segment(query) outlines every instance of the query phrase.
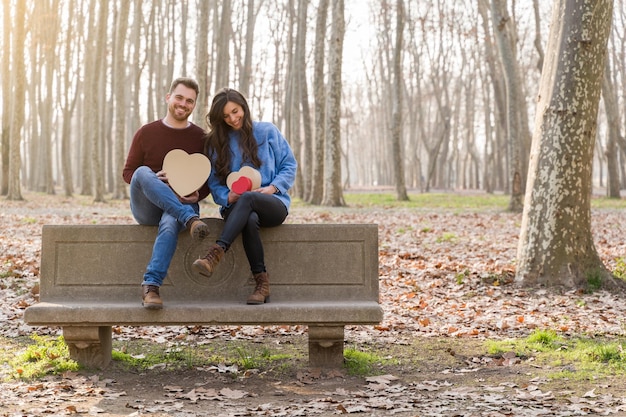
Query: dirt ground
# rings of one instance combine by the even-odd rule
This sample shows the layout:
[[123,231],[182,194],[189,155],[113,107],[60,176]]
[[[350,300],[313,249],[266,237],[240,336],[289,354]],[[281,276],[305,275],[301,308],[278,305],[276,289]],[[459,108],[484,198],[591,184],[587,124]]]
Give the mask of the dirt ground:
[[[104,371],[86,370],[29,382],[10,382],[1,384],[2,416],[42,416],[61,415],[114,417],[123,416],[324,416],[351,414],[375,416],[553,416],[626,415],[626,381],[618,377],[599,378],[595,381],[553,380],[548,376],[560,370],[559,366],[535,365],[531,359],[495,357],[486,354],[484,342],[476,339],[436,338],[406,338],[395,341],[362,341],[352,345],[387,357],[383,364],[377,365],[370,376],[350,376],[346,370],[309,369],[306,363],[306,336],[279,336],[280,342],[296,353],[294,357],[260,369],[244,370],[228,365],[171,368],[166,364],[142,371],[115,360]],[[275,337],[265,336],[262,343],[277,344]],[[238,344],[254,349],[257,341]],[[232,342],[214,340],[210,342],[225,345]]]
[[[509,281],[514,264],[521,215],[489,210],[478,213],[461,210],[394,210],[360,207],[337,209],[301,207],[293,209],[288,221],[310,223],[377,223],[379,227],[379,263],[380,297],[385,317],[379,326],[346,328],[345,346],[360,352],[371,352],[381,359],[363,376],[351,376],[346,369],[334,370],[309,369],[307,362],[306,329],[292,328],[261,329],[252,325],[231,331],[208,327],[195,334],[183,328],[124,328],[114,335],[114,349],[132,348],[143,342],[166,346],[185,346],[193,352],[207,347],[256,351],[265,348],[284,353],[283,358],[248,369],[212,360],[180,367],[165,363],[143,370],[116,360],[105,370],[87,370],[30,381],[6,380],[0,383],[0,417],[59,416],[63,415],[115,417],[128,416],[331,416],[335,415],[480,417],[521,416],[626,416],[626,381],[618,374],[590,376],[564,363],[537,363],[534,357],[517,357],[513,351],[496,357],[488,354],[484,341],[524,337],[537,329],[552,329],[565,339],[582,335],[622,339],[626,331],[625,294],[565,292],[517,289]],[[0,352],[19,353],[30,334],[57,335],[59,330],[25,326],[22,319],[24,309],[38,301],[34,289],[38,285],[41,230],[43,224],[132,224],[127,200],[94,205],[87,199],[28,194],[26,202],[0,202]],[[620,210],[594,211],[594,234],[600,256],[611,269],[626,252],[626,225]],[[0,360],[0,377],[10,372],[8,364]],[[213,215],[210,207],[202,209],[206,216]]]

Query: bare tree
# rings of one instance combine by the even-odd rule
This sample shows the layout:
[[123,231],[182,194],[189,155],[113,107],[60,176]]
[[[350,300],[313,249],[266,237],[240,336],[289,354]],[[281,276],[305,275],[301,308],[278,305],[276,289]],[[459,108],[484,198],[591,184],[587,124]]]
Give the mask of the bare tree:
[[593,153],[596,136],[598,107],[607,51],[607,40],[610,32],[613,0],[555,0],[544,66],[541,81],[526,196],[517,256],[518,264],[515,281],[524,286],[560,286],[568,288],[589,288],[592,283],[602,281],[605,286],[616,285],[600,259],[594,244],[591,229],[591,211],[590,207]]
[[538,55],[537,67],[538,71],[542,70],[544,59],[543,42],[541,34],[541,23],[540,25],[541,16],[539,4],[539,0],[533,0],[533,9],[535,20],[535,34],[534,45]]
[[233,34],[231,20],[232,9],[231,0],[224,0],[220,2],[221,4],[221,12],[218,25],[217,24],[218,30],[215,34],[216,49],[217,51],[215,59],[216,64],[215,73],[215,88],[227,87],[229,83],[229,72],[230,58],[229,47],[231,42],[231,38]]
[[345,206],[341,185],[341,137],[340,133],[342,85],[342,62],[343,44],[345,32],[344,0],[334,0],[332,6],[332,18],[329,54],[329,73],[326,132],[324,174],[324,194],[322,204],[329,206]]
[[[299,167],[302,178],[301,197],[307,201],[311,194],[313,169],[312,168],[313,150],[312,152],[313,132],[309,101],[310,100],[307,81],[306,48],[306,40],[309,0],[299,0],[299,6],[298,27],[302,28],[302,32],[297,35],[297,47],[300,52],[296,58],[296,69],[297,77],[296,81],[298,89],[299,104],[301,108],[302,128],[302,150],[300,154]],[[291,138],[291,140],[298,140],[298,138]]]
[[[95,94],[90,94],[90,108],[95,112],[94,125],[95,129],[91,134],[91,167],[94,180],[94,202],[104,202],[104,172],[102,168],[103,153],[101,147],[104,139],[103,130],[98,127],[104,127],[102,122],[105,114],[105,110],[104,101],[106,94],[103,87],[104,83],[105,69],[100,66],[95,66],[92,80]],[[98,16],[98,22],[96,28],[96,38],[95,47],[96,51],[95,62],[106,62],[107,47],[105,49],[107,23],[109,6],[109,0],[100,0]]]
[[396,34],[395,45],[393,51],[393,85],[392,83],[391,124],[392,148],[396,195],[397,200],[402,201],[409,201],[405,184],[404,155],[402,143],[402,128],[403,90],[404,82],[402,64],[403,34],[405,23],[405,14],[403,0],[397,0],[396,5]]
[[524,136],[522,125],[522,118],[526,117],[525,108],[520,108],[521,85],[521,81],[516,54],[516,32],[513,20],[507,11],[507,0],[491,0],[491,6],[492,16],[494,24],[494,31],[497,42],[499,48],[506,88],[507,108],[506,116],[507,128],[507,134],[510,190],[509,210],[515,212],[523,211],[524,182],[524,171],[522,167],[522,155]]
[[42,56],[43,72],[43,82],[41,85],[43,99],[39,102],[39,111],[41,123],[41,131],[39,167],[40,172],[38,180],[40,189],[49,194],[55,194],[54,182],[52,172],[52,143],[54,135],[53,123],[54,113],[54,98],[56,95],[54,89],[54,72],[57,66],[57,39],[60,25],[58,13],[59,7],[59,0],[52,0],[43,3],[43,11],[46,21],[40,24]]
[[196,109],[193,115],[194,121],[201,126],[205,126],[204,119],[209,110],[208,101],[211,94],[211,88],[209,76],[209,59],[210,55],[208,51],[208,31],[210,19],[210,10],[208,1],[201,1],[198,8],[198,22],[196,32],[196,77],[199,87],[199,94],[197,101]]
[[78,99],[80,79],[78,75],[79,70],[78,65],[72,65],[76,57],[81,55],[83,42],[80,41],[80,29],[83,25],[83,15],[77,11],[77,0],[70,0],[66,9],[69,21],[76,22],[65,33],[61,42],[62,48],[59,55],[63,57],[61,66],[58,72],[58,81],[59,89],[65,92],[58,97],[62,120],[59,164],[61,168],[62,183],[65,197],[71,197],[74,192],[74,182],[72,176],[72,148],[71,144],[72,136],[72,116]]
[[[246,24],[244,56],[243,63],[239,77],[239,91],[247,97],[250,95],[250,81],[252,73],[253,44],[254,42],[254,33],[257,15],[259,10],[255,5],[255,0],[247,0],[247,13]],[[264,2],[261,0],[259,7]]]
[[8,178],[8,189],[7,198],[10,200],[23,200],[20,182],[21,154],[20,150],[24,124],[25,114],[25,98],[26,78],[24,50],[23,46],[25,41],[26,31],[26,0],[17,0],[15,14],[12,24],[14,30],[12,38],[11,50],[12,74],[13,93],[11,97],[12,101],[12,113],[10,129],[9,167]]
[[[298,141],[300,125],[300,110],[297,106],[298,101],[296,81],[297,77],[295,67],[296,54],[298,54],[296,36],[294,32],[294,27],[296,34],[299,29],[297,27],[297,13],[295,10],[295,0],[289,0],[283,4],[286,11],[286,34],[283,36],[281,44],[284,48],[285,53],[286,65],[284,78],[284,97],[281,115],[281,119],[284,124],[284,133],[291,142],[294,154],[299,160],[300,146]],[[294,186],[295,195],[301,196],[301,184],[302,180],[300,166],[296,175]]]
[[314,56],[314,63],[313,82],[315,131],[314,138],[312,169],[312,180],[311,191],[308,201],[313,204],[320,204],[323,198],[324,182],[324,163],[326,112],[326,92],[324,79],[326,35],[326,25],[328,13],[329,0],[320,0],[318,5],[316,22]]
[[611,198],[620,198],[620,183],[618,163],[618,141],[622,138],[620,126],[617,91],[611,76],[611,68],[607,59],[604,75],[602,81],[602,94],[607,121],[607,144],[604,156],[606,156],[608,181],[607,188],[607,196]]
[[114,193],[113,198],[124,199],[128,197],[125,184],[120,173],[124,167],[126,152],[125,141],[126,131],[127,111],[126,107],[129,97],[127,93],[128,77],[126,72],[125,57],[125,40],[128,34],[128,29],[130,6],[130,1],[123,1],[120,5],[115,30],[114,71],[113,79],[114,83],[114,109],[115,115],[114,124],[115,128],[114,132],[115,142],[114,160],[115,162],[113,171],[119,173],[114,178]]
[[308,0],[298,0],[296,23],[296,29],[291,77],[292,83],[292,117],[291,130],[288,138],[299,161],[295,185],[295,192],[298,197],[305,199],[310,190],[311,182],[311,176],[309,168],[311,157],[311,143],[312,139],[311,118],[308,100],[306,57],[307,52],[306,48],[307,30]]
[[0,195],[6,195],[8,191],[10,145],[11,113],[9,112],[13,86],[11,81],[11,57],[12,59],[11,32],[12,25],[11,16],[11,0],[3,0],[3,26],[2,49],[1,57],[2,59],[2,110],[2,120],[0,152],[1,157],[0,166],[1,164],[0,181]]

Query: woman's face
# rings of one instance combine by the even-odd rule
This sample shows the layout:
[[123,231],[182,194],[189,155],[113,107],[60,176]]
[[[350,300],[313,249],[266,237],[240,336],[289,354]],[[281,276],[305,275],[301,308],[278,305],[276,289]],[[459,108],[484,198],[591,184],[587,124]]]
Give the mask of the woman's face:
[[230,101],[224,106],[223,113],[224,122],[234,130],[238,130],[242,128],[244,116],[244,110],[240,105]]

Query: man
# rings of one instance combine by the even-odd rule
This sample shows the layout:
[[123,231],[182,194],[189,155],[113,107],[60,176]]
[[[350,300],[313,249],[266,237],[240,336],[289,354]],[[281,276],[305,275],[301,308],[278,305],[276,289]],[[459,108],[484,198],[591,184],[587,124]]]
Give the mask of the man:
[[148,309],[161,309],[163,305],[159,290],[166,275],[176,248],[179,234],[183,229],[188,229],[195,240],[203,240],[208,234],[208,226],[199,219],[199,201],[207,197],[209,193],[208,185],[204,185],[197,191],[187,196],[178,196],[168,185],[167,173],[162,170],[163,161],[167,153],[173,149],[181,149],[190,154],[203,152],[204,148],[205,133],[203,129],[187,120],[195,107],[199,89],[196,81],[188,78],[178,78],[173,81],[165,99],[167,106],[167,113],[165,117],[142,126],[135,134],[127,158],[122,177],[130,186],[130,207],[135,220],[141,225],[158,225],[158,231],[151,257],[143,277],[142,286],[142,305]]

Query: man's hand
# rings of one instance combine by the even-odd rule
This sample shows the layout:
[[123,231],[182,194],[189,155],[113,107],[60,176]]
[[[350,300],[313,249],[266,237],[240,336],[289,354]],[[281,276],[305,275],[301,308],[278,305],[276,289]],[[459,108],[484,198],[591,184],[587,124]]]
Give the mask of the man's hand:
[[157,178],[164,182],[164,183],[168,183],[168,180],[167,175],[165,171],[161,170],[156,173]]

